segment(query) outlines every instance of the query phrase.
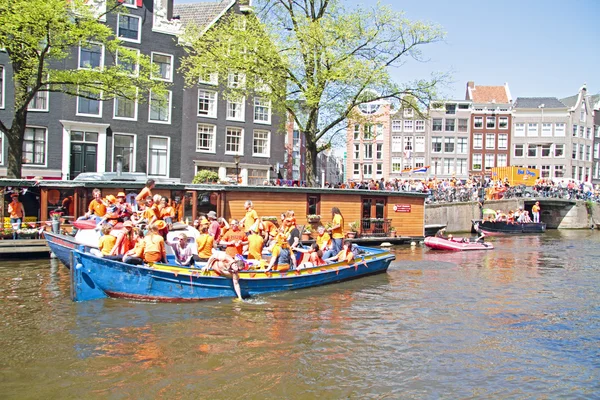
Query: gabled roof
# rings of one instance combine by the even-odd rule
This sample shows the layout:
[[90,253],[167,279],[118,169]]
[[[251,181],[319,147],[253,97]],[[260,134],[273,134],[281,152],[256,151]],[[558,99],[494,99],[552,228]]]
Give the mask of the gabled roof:
[[567,108],[567,106],[560,101],[554,97],[530,97],[532,98],[524,97],[518,97],[514,105],[515,108],[541,108],[542,106],[547,109],[550,108],[556,109],[557,108]]
[[[560,101],[568,107],[571,108],[576,106],[579,98],[579,92],[578,94],[561,99]],[[589,96],[590,98],[590,103],[592,107],[596,107],[596,105],[600,104],[600,95],[596,95]]]
[[471,100],[474,103],[490,103],[507,104],[511,102],[512,100],[507,83],[502,86],[483,86],[479,85],[477,86],[472,82],[468,82],[467,87],[467,100]]
[[207,29],[215,23],[229,8],[235,4],[235,0],[222,0],[224,1],[180,4],[174,4],[173,16],[179,16],[182,23],[186,25],[190,23],[194,23],[203,30]]

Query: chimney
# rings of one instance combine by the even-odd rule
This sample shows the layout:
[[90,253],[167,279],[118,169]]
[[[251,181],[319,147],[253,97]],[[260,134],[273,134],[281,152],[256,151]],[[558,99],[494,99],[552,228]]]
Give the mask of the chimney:
[[473,87],[475,86],[473,81],[468,81],[467,84],[465,99],[466,100],[472,100],[470,93],[470,90],[475,88]]

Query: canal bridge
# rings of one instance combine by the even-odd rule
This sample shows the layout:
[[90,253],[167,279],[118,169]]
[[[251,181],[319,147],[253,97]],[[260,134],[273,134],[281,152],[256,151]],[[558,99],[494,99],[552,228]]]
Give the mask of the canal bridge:
[[581,229],[595,227],[597,222],[600,222],[600,207],[599,203],[593,203],[589,211],[585,201],[550,198],[539,198],[522,197],[518,198],[485,201],[482,208],[478,202],[460,202],[427,204],[425,208],[425,224],[446,224],[448,231],[461,232],[471,230],[472,220],[481,218],[481,211],[483,207],[495,210],[501,210],[506,213],[511,210],[516,210],[521,206],[531,214],[531,210],[536,201],[540,201],[541,212],[540,217],[541,221],[546,223],[548,229]]

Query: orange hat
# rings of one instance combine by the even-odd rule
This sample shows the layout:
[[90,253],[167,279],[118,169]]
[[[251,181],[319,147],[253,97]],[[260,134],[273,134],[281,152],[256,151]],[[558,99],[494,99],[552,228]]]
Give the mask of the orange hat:
[[19,194],[15,192],[11,194],[11,197],[19,197]]
[[115,203],[116,201],[116,197],[113,195],[107,195],[105,199],[111,203]]
[[158,229],[158,230],[162,230],[162,229],[166,228],[167,225],[165,221],[161,220],[157,220],[154,224]]
[[123,192],[119,192],[117,195],[117,197],[126,197],[126,194]]

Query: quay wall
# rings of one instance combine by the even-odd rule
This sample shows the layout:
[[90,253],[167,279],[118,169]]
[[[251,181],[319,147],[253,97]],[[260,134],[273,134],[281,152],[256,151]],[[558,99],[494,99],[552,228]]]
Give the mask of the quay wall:
[[[567,202],[548,202],[541,199],[541,221],[546,223],[548,229],[583,229],[600,224],[600,205],[594,202],[592,217],[588,212],[585,201]],[[434,224],[446,224],[448,232],[467,232],[471,230],[472,220],[481,218],[481,211],[477,202],[462,202],[455,203],[429,204],[425,206],[425,212],[424,221],[425,225]],[[506,211],[515,210],[522,206],[531,212],[531,208],[536,199],[514,199],[490,201],[485,202],[484,208]]]

